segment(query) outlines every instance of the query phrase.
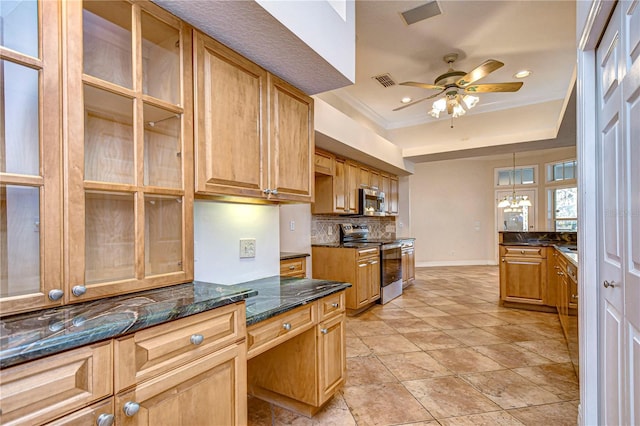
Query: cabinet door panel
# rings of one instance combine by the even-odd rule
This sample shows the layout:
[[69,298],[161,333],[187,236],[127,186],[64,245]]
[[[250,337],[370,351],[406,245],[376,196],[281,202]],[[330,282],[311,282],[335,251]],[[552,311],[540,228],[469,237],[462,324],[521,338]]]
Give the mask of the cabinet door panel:
[[504,257],[501,266],[501,281],[503,281],[503,300],[518,302],[522,302],[539,304],[543,303],[544,288],[546,288],[546,259],[524,258],[514,258]]
[[356,295],[356,299],[358,307],[364,305],[369,301],[370,297],[370,290],[371,272],[370,265],[368,259],[363,261],[358,262],[357,267],[357,276]]
[[72,413],[59,419],[47,424],[47,426],[76,426],[97,425],[97,422],[100,416],[105,416],[112,415],[115,419],[114,402],[114,397],[109,398]]
[[344,319],[344,314],[339,316],[318,325],[318,342],[319,374],[319,403],[322,404],[334,394],[336,389],[343,384],[346,371],[346,339]]
[[269,75],[270,120],[269,127],[270,169],[269,189],[279,191],[275,198],[287,200],[311,202],[312,192],[314,145],[313,99],[275,76]]
[[262,191],[266,186],[267,169],[262,166],[267,162],[265,147],[265,97],[266,71],[215,41],[195,31],[195,88],[195,99],[197,123],[195,136],[196,156],[196,191],[207,193],[238,194],[257,197],[264,197]]

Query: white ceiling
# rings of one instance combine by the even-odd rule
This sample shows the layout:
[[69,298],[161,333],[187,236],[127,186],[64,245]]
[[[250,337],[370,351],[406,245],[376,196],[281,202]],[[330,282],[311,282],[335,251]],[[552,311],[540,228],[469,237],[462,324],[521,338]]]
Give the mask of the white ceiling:
[[[440,15],[409,25],[401,18],[401,13],[427,2],[396,0],[357,0],[356,5],[356,84],[319,94],[318,97],[360,122],[365,123],[379,134],[401,148],[405,157],[416,162],[445,157],[455,157],[454,152],[467,153],[489,149],[491,153],[521,151],[533,148],[575,145],[575,129],[571,127],[568,135],[557,136],[566,109],[568,115],[575,114],[574,102],[569,101],[575,78],[576,57],[575,36],[575,0],[508,0],[492,1],[470,0],[438,0]],[[326,78],[333,72],[321,58],[280,26],[253,1],[169,0],[153,0],[162,6],[271,71],[313,95],[336,78]],[[481,94],[479,104],[464,116],[454,120],[452,129],[449,115],[435,119],[427,115],[433,99],[395,112],[403,96],[417,99],[431,95],[434,91],[404,86],[383,87],[371,77],[388,72],[397,83],[410,80],[431,83],[448,68],[442,57],[451,52],[460,55],[453,68],[468,72],[489,58],[504,61],[505,65],[477,83],[516,81],[512,74],[524,68],[533,72],[518,92]]]
[[[375,124],[383,135],[402,148],[405,157],[418,157],[436,153],[555,138],[561,122],[575,79],[575,1],[538,1],[522,0],[500,1],[438,1],[442,14],[408,26],[400,14],[427,1],[395,1],[361,0],[356,2],[356,81],[354,85],[334,90],[319,97],[339,108],[346,109],[352,108]],[[417,81],[433,84],[435,78],[449,69],[442,58],[446,53],[458,53],[459,57],[453,68],[468,72],[489,58],[503,61],[506,65],[477,82],[482,83],[518,81],[512,76],[520,69],[530,69],[533,73],[518,92],[481,94],[479,104],[464,116],[453,121],[445,114],[436,120],[427,114],[434,100],[428,100],[399,111],[392,110],[402,105],[400,99],[407,96],[416,100],[438,92],[400,85],[384,88],[372,76],[389,73],[396,82]]]

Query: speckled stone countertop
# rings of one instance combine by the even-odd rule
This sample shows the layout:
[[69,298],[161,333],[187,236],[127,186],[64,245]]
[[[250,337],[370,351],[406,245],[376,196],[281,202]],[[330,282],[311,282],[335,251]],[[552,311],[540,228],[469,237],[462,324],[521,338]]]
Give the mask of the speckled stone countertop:
[[274,277],[230,285],[223,285],[200,282],[194,282],[83,303],[4,317],[0,319],[0,368],[4,368],[103,340],[114,338],[146,328],[220,307],[246,299],[247,325],[256,323],[328,295],[349,288],[350,284],[321,280]]
[[304,257],[309,257],[310,255],[311,254],[307,253],[287,252],[280,252],[280,260],[286,260],[299,258]]

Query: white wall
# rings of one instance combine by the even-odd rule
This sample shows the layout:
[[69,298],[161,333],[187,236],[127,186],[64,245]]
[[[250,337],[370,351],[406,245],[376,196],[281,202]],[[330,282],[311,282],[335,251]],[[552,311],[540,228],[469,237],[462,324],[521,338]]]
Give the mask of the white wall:
[[[311,254],[311,204],[284,204],[279,206],[280,212],[280,251],[287,252],[306,253]],[[307,277],[311,277],[311,267],[312,261],[311,257],[307,257],[306,263],[307,271]],[[291,230],[291,221],[294,221],[294,231]]]
[[[224,284],[232,284],[270,276],[279,275],[279,206],[238,204],[199,200],[194,203],[194,228],[195,280]],[[240,238],[256,238],[256,257],[240,259]]]

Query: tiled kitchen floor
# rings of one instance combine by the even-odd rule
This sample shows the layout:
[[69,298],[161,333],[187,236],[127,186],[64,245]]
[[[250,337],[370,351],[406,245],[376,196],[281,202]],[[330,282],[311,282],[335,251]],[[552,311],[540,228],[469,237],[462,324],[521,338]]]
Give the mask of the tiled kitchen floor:
[[404,290],[403,296],[385,305],[376,305],[358,316],[347,318],[347,381],[342,390],[315,416],[310,419],[254,398],[249,398],[249,425],[433,425],[576,425],[579,394],[578,384],[569,356],[557,315],[498,307],[499,289],[498,268],[493,266],[463,267],[417,268],[415,284]]

